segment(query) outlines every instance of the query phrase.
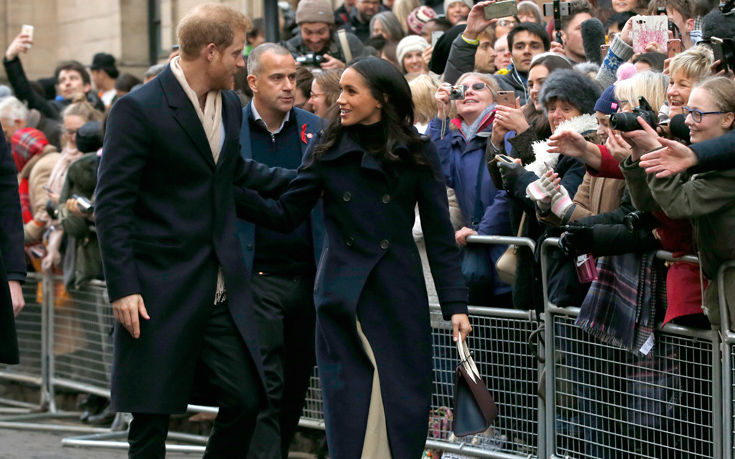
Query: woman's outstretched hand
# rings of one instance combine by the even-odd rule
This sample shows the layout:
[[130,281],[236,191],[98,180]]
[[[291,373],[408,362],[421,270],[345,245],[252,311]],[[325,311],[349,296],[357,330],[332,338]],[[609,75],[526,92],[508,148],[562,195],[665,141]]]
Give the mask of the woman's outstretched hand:
[[467,314],[453,314],[451,318],[452,325],[453,331],[453,341],[456,342],[461,337],[462,341],[464,341],[469,333],[473,330],[470,324],[469,319]]

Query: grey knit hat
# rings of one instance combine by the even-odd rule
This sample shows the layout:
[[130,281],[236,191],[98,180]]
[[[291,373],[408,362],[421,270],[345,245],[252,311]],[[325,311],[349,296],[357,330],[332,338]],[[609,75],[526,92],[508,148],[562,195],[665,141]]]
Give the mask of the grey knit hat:
[[301,0],[298,5],[295,16],[296,20],[296,24],[309,23],[321,23],[334,24],[335,22],[333,11],[329,3],[325,0]]
[[554,99],[558,99],[569,102],[574,106],[583,114],[593,114],[595,105],[601,94],[602,90],[599,85],[588,77],[574,70],[566,69],[559,69],[552,72],[544,82],[540,92],[539,99],[546,113],[548,104]]

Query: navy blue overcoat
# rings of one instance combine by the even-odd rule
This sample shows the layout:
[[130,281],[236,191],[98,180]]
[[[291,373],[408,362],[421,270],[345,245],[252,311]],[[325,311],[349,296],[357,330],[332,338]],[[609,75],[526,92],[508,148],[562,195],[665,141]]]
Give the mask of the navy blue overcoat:
[[359,458],[362,449],[371,393],[373,369],[361,345],[356,329],[357,317],[372,347],[378,367],[390,446],[394,458],[419,458],[425,444],[432,389],[432,343],[428,301],[419,254],[412,236],[416,204],[418,203],[430,263],[444,317],[466,312],[467,291],[459,266],[459,255],[449,217],[446,191],[436,151],[428,140],[423,143],[422,150],[431,166],[383,165],[345,133],[334,148],[312,162],[310,152],[280,201],[265,200],[247,191],[237,197],[250,212],[238,212],[238,216],[275,229],[289,230],[305,219],[319,198],[323,196],[328,247],[322,253],[316,276],[314,297],[317,310],[317,359],[324,400],[324,408],[330,454],[337,458]]
[[108,121],[99,173],[95,214],[105,276],[111,301],[136,293],[141,293],[151,320],[141,320],[141,337],[135,340],[122,326],[116,325],[112,382],[112,409],[125,412],[168,413],[183,412],[191,394],[205,327],[214,301],[218,269],[222,267],[230,313],[255,363],[262,381],[262,371],[249,278],[235,228],[234,187],[249,186],[266,194],[282,192],[295,171],[269,169],[261,164],[240,157],[239,137],[242,115],[239,99],[232,91],[223,91],[223,144],[216,165],[202,126],[192,105],[168,66],[156,79],[122,98],[113,107]]

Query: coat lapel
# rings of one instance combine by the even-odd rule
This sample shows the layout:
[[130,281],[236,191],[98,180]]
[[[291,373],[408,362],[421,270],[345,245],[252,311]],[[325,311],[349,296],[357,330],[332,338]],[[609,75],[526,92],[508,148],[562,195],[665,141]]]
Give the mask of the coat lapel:
[[157,78],[162,86],[166,98],[170,106],[173,110],[174,117],[182,129],[194,144],[207,162],[213,168],[215,167],[213,156],[202,125],[193,106],[168,65],[164,70]]

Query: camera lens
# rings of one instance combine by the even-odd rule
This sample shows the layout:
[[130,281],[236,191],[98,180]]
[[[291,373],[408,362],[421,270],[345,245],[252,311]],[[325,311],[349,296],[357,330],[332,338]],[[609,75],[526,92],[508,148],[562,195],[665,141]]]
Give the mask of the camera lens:
[[641,128],[637,120],[637,113],[616,113],[610,116],[610,127],[615,130],[626,132],[641,129]]

